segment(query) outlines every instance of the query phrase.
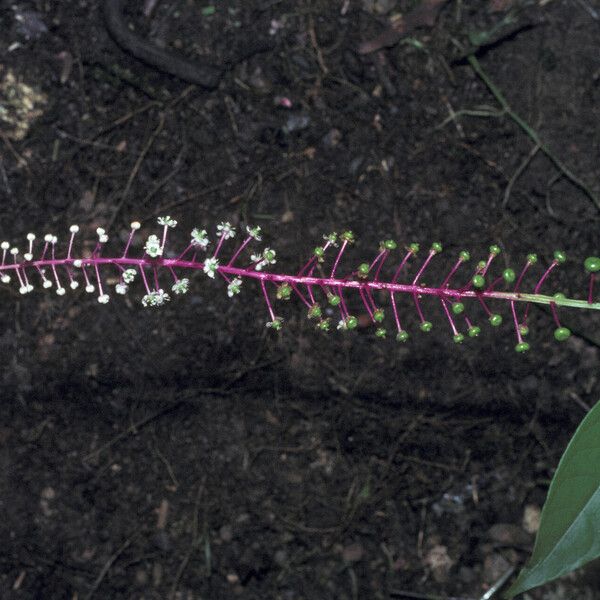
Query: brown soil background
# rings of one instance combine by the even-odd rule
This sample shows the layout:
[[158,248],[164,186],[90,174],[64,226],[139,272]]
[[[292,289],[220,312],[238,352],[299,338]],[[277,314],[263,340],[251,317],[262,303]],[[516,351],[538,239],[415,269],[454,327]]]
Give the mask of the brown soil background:
[[[277,307],[286,324],[280,335],[264,329],[267,314],[258,288],[247,282],[241,295],[229,301],[223,284],[196,274],[189,294],[156,311],[141,309],[139,288],[103,307],[82,293],[20,295],[11,287],[2,288],[0,443],[0,598],[314,599],[403,598],[398,591],[478,598],[510,564],[522,565],[533,539],[514,534],[504,543],[494,538],[492,525],[520,526],[526,504],[542,505],[550,478],[570,435],[598,396],[598,316],[562,313],[575,335],[565,345],[554,342],[549,314],[532,311],[529,355],[516,355],[509,319],[497,332],[486,326],[480,338],[456,347],[439,305],[422,302],[435,330],[422,335],[410,300],[399,302],[404,320],[413,337],[407,345],[375,338],[371,326],[349,335],[320,336],[297,301]],[[598,253],[599,209],[540,150],[526,163],[535,143],[502,110],[483,82],[460,56],[471,32],[491,31],[507,13],[491,11],[499,3],[448,1],[435,24],[378,53],[359,55],[356,47],[387,29],[390,14],[409,11],[417,3],[394,1],[387,16],[367,9],[357,0],[222,1],[213,15],[202,14],[209,2],[163,0],[148,19],[132,7],[127,20],[144,36],[188,55],[223,56],[242,34],[266,37],[275,25],[276,49],[253,57],[227,72],[217,91],[206,91],[161,74],[129,57],[107,36],[97,1],[0,4],[0,78],[10,72],[48,98],[21,140],[3,123],[0,141],[0,236],[18,243],[28,231],[61,235],[77,222],[90,240],[97,226],[109,227],[114,249],[133,218],[149,233],[158,215],[170,214],[179,221],[172,248],[184,245],[192,226],[213,228],[220,220],[261,225],[279,256],[273,270],[297,271],[326,232],[351,228],[359,239],[343,265],[347,271],[375,254],[380,239],[392,237],[400,243],[442,241],[444,250],[425,279],[441,278],[464,247],[479,261],[493,242],[503,247],[498,263],[519,268],[527,252],[538,252],[542,271],[558,247],[566,251],[570,261],[550,278],[547,289],[584,295],[583,258]],[[551,150],[595,194],[600,194],[600,21],[579,1],[526,2],[515,25],[523,28],[477,54],[484,71]],[[531,594],[532,598],[599,598],[589,573]],[[17,10],[34,12],[48,30],[35,36],[16,18]],[[453,562],[449,571],[432,569],[430,552],[437,547]],[[479,306],[470,307],[474,320],[486,324]],[[277,97],[290,98],[292,108],[280,107]]]

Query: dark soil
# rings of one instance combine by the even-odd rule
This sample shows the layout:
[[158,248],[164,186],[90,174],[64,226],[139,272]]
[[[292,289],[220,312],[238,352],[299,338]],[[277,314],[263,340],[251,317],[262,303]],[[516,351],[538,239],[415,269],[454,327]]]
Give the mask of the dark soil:
[[[263,327],[268,316],[258,287],[247,281],[241,295],[229,301],[223,285],[198,274],[188,295],[155,312],[141,307],[139,288],[104,307],[78,290],[61,297],[40,290],[23,298],[12,285],[2,289],[0,460],[0,598],[5,599],[321,599],[462,597],[478,599],[511,565],[521,568],[533,541],[520,527],[526,505],[542,506],[550,478],[570,435],[598,396],[598,316],[591,314],[560,313],[576,334],[565,344],[554,343],[552,317],[532,310],[529,354],[517,355],[507,307],[500,307],[506,323],[493,331],[478,305],[469,310],[484,330],[478,339],[456,346],[439,305],[423,299],[423,308],[435,329],[423,335],[410,298],[399,302],[411,341],[378,340],[364,318],[357,333],[320,335],[298,301],[276,306],[286,322],[280,335]],[[189,57],[208,56],[219,63],[241,38],[272,38],[276,47],[227,69],[217,90],[204,90],[157,71],[126,54],[108,37],[97,1],[0,3],[0,105],[10,109],[0,122],[0,236],[22,245],[26,232],[63,234],[76,222],[91,240],[98,225],[109,229],[118,252],[118,236],[134,218],[150,233],[158,215],[170,214],[180,222],[172,245],[184,245],[193,226],[213,228],[221,220],[261,225],[279,256],[273,270],[298,270],[326,232],[351,228],[359,238],[342,267],[348,272],[375,254],[380,239],[445,244],[426,278],[438,281],[464,247],[479,261],[493,242],[503,247],[498,263],[520,268],[528,251],[539,253],[538,277],[559,247],[570,260],[548,279],[544,289],[585,295],[584,257],[598,253],[599,211],[591,196],[600,196],[600,23],[590,0],[538,2],[446,2],[436,22],[375,53],[359,55],[357,47],[387,30],[391,14],[411,10],[418,2],[389,2],[392,11],[383,16],[357,0],[160,1],[148,18],[129,1],[127,19],[141,36]],[[492,32],[492,42],[477,54],[478,62],[513,108],[588,191],[568,178],[502,108],[467,60],[470,33]],[[600,598],[588,573],[532,593],[531,598]],[[20,113],[20,133],[11,88],[24,83],[47,100]],[[499,28],[512,4],[516,20]]]

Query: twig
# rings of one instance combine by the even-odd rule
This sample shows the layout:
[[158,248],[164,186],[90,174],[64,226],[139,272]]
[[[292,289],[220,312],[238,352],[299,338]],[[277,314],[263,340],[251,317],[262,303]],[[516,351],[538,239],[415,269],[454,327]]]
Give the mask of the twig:
[[526,158],[516,170],[510,179],[505,190],[502,206],[504,209],[508,203],[513,186],[516,181],[524,171],[530,163],[533,158],[537,153],[540,148],[540,146],[536,144],[529,153]]
[[85,598],[85,600],[90,600],[100,585],[102,581],[114,563],[119,557],[129,546],[133,540],[136,534],[128,538],[107,561],[104,565],[99,574]]
[[205,488],[206,477],[203,478],[199,485],[194,506],[193,524],[192,535],[192,540],[188,551],[182,560],[176,574],[170,589],[169,596],[168,595],[169,600],[174,600],[176,596],[177,587],[182,576],[192,556],[196,549],[201,538],[198,535],[199,526],[198,519],[198,515],[200,504]]
[[471,67],[484,83],[510,118],[517,124],[544,153],[564,175],[577,187],[586,194],[600,212],[600,201],[591,189],[568,168],[549,148],[540,138],[538,133],[523,119],[514,111],[505,98],[500,90],[489,77],[474,54],[470,54],[467,59]]
[[147,416],[135,423],[97,449],[83,457],[82,462],[86,463],[90,460],[98,456],[131,434],[135,433],[140,429],[157,419],[176,410],[185,403],[184,401],[180,401]]
[[108,224],[108,229],[113,225],[115,220],[126,200],[132,184],[147,154],[157,137],[163,129],[165,121],[165,115],[163,111],[159,115],[159,123],[155,130],[152,133],[137,159],[127,181],[125,188],[122,193],[119,202],[115,208],[112,216]]

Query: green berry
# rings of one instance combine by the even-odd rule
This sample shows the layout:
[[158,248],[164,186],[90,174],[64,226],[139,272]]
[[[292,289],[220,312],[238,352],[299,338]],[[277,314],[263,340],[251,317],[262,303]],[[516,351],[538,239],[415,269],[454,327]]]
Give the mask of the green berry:
[[537,263],[538,259],[537,255],[534,253],[529,253],[526,258],[527,262],[531,264],[532,265],[536,263]]
[[516,275],[513,269],[508,268],[503,271],[503,272],[502,276],[505,282],[510,284],[514,282],[516,278]]
[[452,304],[452,310],[455,315],[459,315],[463,313],[465,308],[463,303],[459,302],[456,302]]
[[562,265],[567,262],[567,255],[561,250],[555,250],[554,253],[554,260],[560,265]]
[[529,333],[529,329],[527,325],[521,324],[519,327],[520,334],[523,336],[527,336]]
[[421,331],[426,332],[426,333],[431,331],[432,327],[433,327],[431,322],[427,321],[423,321],[422,323],[421,321],[420,327]]
[[376,329],[375,335],[380,338],[385,338],[386,336],[386,329],[382,327]]
[[478,274],[472,278],[472,282],[474,287],[480,289],[484,287],[485,285],[485,279],[482,275]]
[[397,243],[393,240],[385,240],[382,244],[385,250],[395,250],[397,247]]
[[566,253],[562,251],[558,250],[557,249],[554,253],[554,260],[559,264],[563,264],[566,262],[567,258]]
[[311,319],[316,318],[320,318],[322,315],[322,310],[319,304],[315,303],[308,311],[308,318]]
[[465,337],[463,334],[459,333],[453,336],[453,341],[458,344],[462,343],[464,341]]
[[381,323],[384,319],[385,314],[383,309],[376,309],[373,314],[373,318],[376,322]]
[[323,261],[322,260],[324,256],[324,248],[322,247],[316,247],[313,252],[314,256],[316,256],[319,261]]
[[477,267],[480,271],[481,270],[485,269],[487,263],[485,263],[487,262],[482,260],[478,262]]
[[503,321],[502,315],[498,314],[493,314],[489,316],[489,321],[492,326],[497,327],[501,325]]
[[316,328],[322,331],[327,332],[330,330],[330,320],[328,317],[327,319],[323,319],[318,322]]
[[524,353],[530,349],[530,345],[526,342],[523,341],[518,343],[515,347],[516,352],[520,353]]
[[418,243],[411,243],[408,248],[408,249],[412,254],[416,255],[419,251],[420,247]]
[[479,335],[481,331],[480,327],[476,326],[471,326],[470,328],[469,326],[468,333],[469,337],[473,338],[478,336]]
[[355,237],[353,232],[351,231],[345,231],[340,235],[340,239],[348,243],[354,243],[355,241]]
[[557,341],[564,341],[568,339],[571,335],[571,331],[568,328],[564,327],[557,327],[554,332],[554,336]]
[[600,257],[589,256],[591,257],[586,258],[584,262],[584,267],[586,271],[590,273],[594,273],[600,271]]
[[291,286],[289,284],[285,283],[284,284],[278,287],[276,294],[277,299],[282,300],[289,300],[291,296],[292,290]]
[[409,338],[410,337],[407,331],[403,330],[398,332],[396,336],[396,340],[399,342],[405,343]]
[[340,296],[332,294],[328,294],[328,301],[331,306],[337,306],[340,304],[341,300]]
[[557,300],[558,301],[564,300],[566,298],[565,294],[561,292],[558,292],[553,295],[553,299]]
[[489,253],[495,256],[499,255],[501,252],[501,251],[500,247],[496,245],[493,245],[489,247]]
[[369,274],[370,266],[368,263],[361,263],[358,268],[357,271],[358,276],[362,278],[366,278]]
[[441,253],[443,248],[442,247],[441,243],[437,242],[434,242],[431,247],[429,251],[435,253],[433,254],[437,254]]
[[459,257],[462,262],[466,262],[470,260],[470,254],[468,251],[464,250],[460,252]]
[[357,317],[350,315],[346,318],[346,325],[347,329],[351,330],[356,328],[358,325],[358,321]]

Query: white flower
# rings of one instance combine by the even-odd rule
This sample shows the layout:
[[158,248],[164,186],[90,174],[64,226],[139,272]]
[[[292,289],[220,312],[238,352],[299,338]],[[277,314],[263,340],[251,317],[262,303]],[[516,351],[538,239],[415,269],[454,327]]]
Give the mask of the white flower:
[[122,282],[115,284],[115,291],[117,294],[124,295],[126,294],[128,290],[128,285],[125,283],[120,283]]
[[33,254],[28,252],[25,252],[23,256],[26,261],[31,261],[33,258]]
[[176,294],[183,294],[187,293],[189,286],[189,278],[182,278],[174,283],[171,289]]
[[268,328],[272,328],[276,330],[280,330],[282,327],[283,319],[280,317],[276,317],[271,321],[266,322],[266,327]]
[[165,216],[163,217],[159,217],[157,220],[159,225],[166,226],[172,228],[173,228],[177,225],[177,221],[173,219],[169,216]]
[[191,244],[194,246],[199,246],[202,250],[206,249],[210,242],[207,236],[207,231],[198,229],[199,228],[194,228],[191,233]]
[[145,251],[150,257],[155,258],[162,255],[162,250],[161,243],[159,239],[156,235],[152,234],[148,238],[145,244],[144,249]]
[[331,232],[333,233],[323,235],[323,239],[328,242],[333,246],[336,247],[338,246],[337,241],[337,233],[335,232]]
[[3,283],[10,283],[11,279],[11,277],[7,274],[2,274],[1,278],[0,278]]
[[130,225],[131,229],[135,231],[135,230],[139,230],[141,226],[140,222],[136,221],[133,221]]
[[[99,227],[95,230],[99,238],[99,242],[101,243],[105,243],[109,240],[108,236],[103,228]],[[108,302],[107,300],[106,302],[102,302],[104,303]]]
[[142,303],[144,307],[151,306],[160,306],[169,301],[170,299],[169,295],[162,289],[158,289],[160,290],[155,290],[143,296]]
[[106,304],[109,302],[110,298],[108,294],[103,294],[97,297],[98,302],[102,304]]
[[217,237],[221,237],[225,240],[235,237],[235,228],[233,228],[229,222],[221,222],[217,227]]
[[251,227],[247,226],[246,225],[246,230],[249,236],[253,238],[254,240],[258,241],[262,241],[262,231],[260,226]]
[[47,289],[53,286],[52,281],[48,279],[44,279],[43,282],[43,288]]
[[214,258],[207,258],[204,263],[203,270],[210,278],[215,278],[215,274],[219,264],[218,259]]
[[264,267],[270,264],[275,264],[276,260],[276,254],[275,250],[266,247],[261,255],[252,255],[250,260],[257,264],[255,264],[255,269],[260,272]]
[[77,225],[71,225],[69,229],[70,232],[74,234],[78,232],[79,232],[79,226]]
[[76,268],[81,268],[82,266],[82,260],[80,259],[75,259],[73,262],[73,266]]
[[77,281],[73,280],[70,283],[70,288],[73,290],[77,289],[79,287],[79,283]]
[[341,319],[343,320],[340,320],[337,326],[337,329],[340,330],[346,330],[348,329],[346,320],[345,319]]
[[33,233],[28,233],[26,237],[27,240],[31,242],[35,240],[36,238],[35,234]]
[[240,288],[242,283],[241,279],[236,277],[229,283],[227,289],[227,293],[229,297],[233,297],[235,295],[240,293]]
[[56,289],[56,294],[60,296],[62,296],[64,295],[66,291],[64,287],[61,286]]
[[85,288],[85,291],[88,293],[93,293],[95,290],[95,286],[92,284],[87,284]]
[[137,272],[136,270],[132,268],[128,268],[123,272],[122,277],[123,281],[127,284],[129,284],[133,282],[136,276]]

